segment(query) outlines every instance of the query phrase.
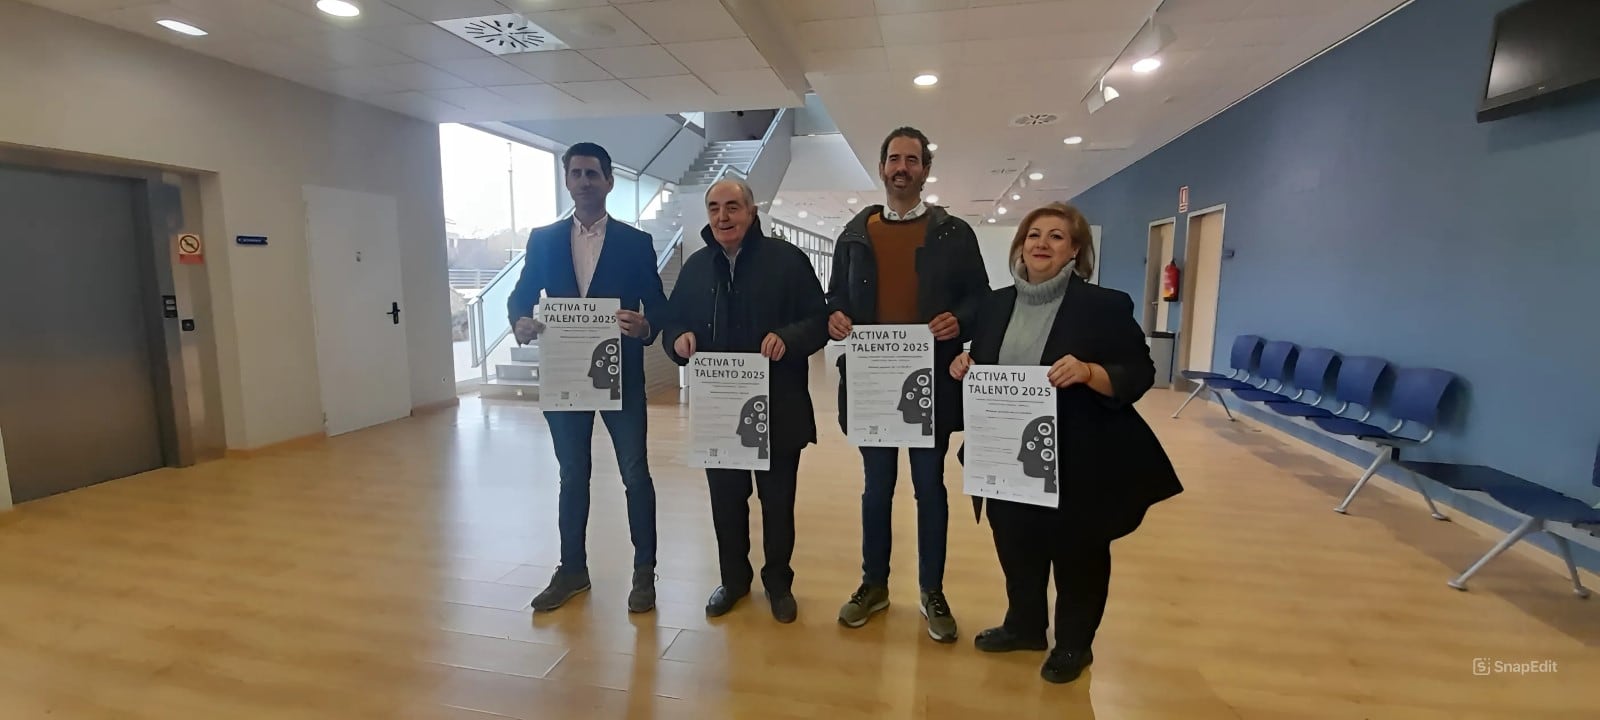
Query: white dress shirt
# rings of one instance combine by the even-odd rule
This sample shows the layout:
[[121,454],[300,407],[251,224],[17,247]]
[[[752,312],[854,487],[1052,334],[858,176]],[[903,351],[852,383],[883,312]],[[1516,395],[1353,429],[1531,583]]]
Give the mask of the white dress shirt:
[[894,211],[886,205],[884,206],[881,214],[883,219],[892,222],[906,222],[915,220],[925,214],[927,210],[925,202],[919,201],[917,205],[910,210],[903,214]]
[[572,223],[571,244],[574,270],[578,285],[580,296],[587,297],[589,289],[605,239],[609,215],[604,213],[595,223],[585,228],[574,215]]

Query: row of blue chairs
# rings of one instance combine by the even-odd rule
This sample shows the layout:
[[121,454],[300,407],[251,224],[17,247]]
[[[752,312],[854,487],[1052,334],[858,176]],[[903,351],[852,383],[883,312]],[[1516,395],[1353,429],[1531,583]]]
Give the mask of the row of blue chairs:
[[[1582,586],[1567,538],[1549,531],[1549,522],[1582,525],[1600,524],[1600,509],[1546,487],[1488,466],[1402,460],[1400,450],[1418,447],[1433,439],[1448,389],[1457,381],[1454,374],[1434,368],[1394,368],[1380,357],[1343,356],[1327,348],[1301,348],[1292,343],[1247,335],[1236,338],[1230,351],[1229,372],[1183,371],[1183,376],[1198,385],[1173,415],[1176,419],[1194,398],[1203,392],[1212,392],[1230,420],[1234,419],[1223,391],[1283,416],[1301,419],[1329,434],[1373,444],[1376,456],[1335,511],[1346,515],[1355,496],[1383,466],[1394,463],[1423,498],[1433,519],[1450,519],[1438,510],[1421,478],[1427,478],[1456,491],[1482,493],[1528,518],[1467,570],[1450,581],[1449,586],[1465,591],[1467,580],[1493,558],[1528,535],[1543,531],[1553,540],[1568,567],[1576,595],[1587,598],[1589,592]],[[1393,384],[1383,411],[1394,423],[1384,427],[1372,422],[1379,400],[1379,387],[1386,375],[1393,375]],[[1600,487],[1600,452],[1597,448],[1593,483]],[[1331,398],[1325,390],[1332,384]]]

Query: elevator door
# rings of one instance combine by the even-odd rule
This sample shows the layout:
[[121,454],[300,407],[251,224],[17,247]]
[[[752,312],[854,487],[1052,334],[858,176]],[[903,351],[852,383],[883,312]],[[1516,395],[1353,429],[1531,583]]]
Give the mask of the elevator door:
[[22,502],[150,470],[164,465],[147,324],[159,322],[148,314],[159,304],[146,297],[141,253],[135,181],[95,176],[36,171],[0,166],[0,361],[0,421],[14,500]]

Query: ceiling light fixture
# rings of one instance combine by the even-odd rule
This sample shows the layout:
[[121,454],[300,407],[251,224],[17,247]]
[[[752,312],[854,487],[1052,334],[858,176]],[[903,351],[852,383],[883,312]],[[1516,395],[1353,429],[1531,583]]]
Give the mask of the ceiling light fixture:
[[939,80],[938,76],[930,73],[917,75],[913,80],[914,84],[921,87],[929,87],[935,85]]
[[821,220],[817,221],[817,226],[822,227],[826,225],[825,221]]
[[165,28],[185,35],[198,37],[207,35],[208,33],[202,29],[188,23],[172,19],[162,19],[157,21],[157,24]]
[[1152,57],[1148,57],[1135,62],[1132,66],[1133,73],[1146,74],[1154,71],[1161,66],[1161,62],[1158,58]]
[[1104,87],[1103,94],[1104,99],[1106,102],[1110,102],[1120,97],[1120,93],[1113,87],[1108,85]]
[[937,151],[939,147],[937,143],[929,143],[928,148],[929,151]]
[[926,179],[928,183],[937,183],[939,179],[935,176],[930,176]]
[[1044,174],[1039,171],[1035,171],[1030,173],[1028,177],[1032,180],[1038,181],[1044,179]]
[[858,197],[851,197],[847,198],[847,203],[851,205],[856,205],[859,201]]
[[360,7],[347,0],[318,0],[316,6],[320,11],[333,16],[344,18],[358,17],[361,13]]
[[939,201],[939,197],[937,194],[933,194],[926,197],[925,199],[927,203],[932,204],[937,204]]
[[773,206],[780,206],[783,204],[783,200],[780,198],[775,198],[771,201]]
[[1081,136],[1070,136],[1063,139],[1063,143],[1069,145],[1074,145],[1081,144],[1085,139]]
[[1023,197],[1017,193],[1013,193],[1010,198],[1014,201],[1020,201]]
[[1007,208],[1004,206],[998,206],[996,210],[998,214],[1004,215],[1008,212]]
[[808,212],[804,210],[800,210],[797,214],[798,217],[802,219],[806,218],[808,216]]
[[990,224],[993,224],[997,222],[996,218],[992,217],[986,218],[986,222]]

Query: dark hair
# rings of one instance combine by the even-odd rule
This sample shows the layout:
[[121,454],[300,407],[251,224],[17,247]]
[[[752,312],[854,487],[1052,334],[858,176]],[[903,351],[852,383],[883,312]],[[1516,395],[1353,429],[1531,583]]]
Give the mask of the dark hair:
[[926,167],[932,166],[933,158],[932,152],[929,148],[929,140],[924,133],[914,127],[904,126],[894,130],[884,139],[880,151],[880,167],[886,163],[889,146],[893,139],[903,137],[915,139],[920,143],[922,164]]
[[579,156],[593,157],[599,161],[604,177],[609,180],[612,176],[612,160],[608,152],[600,145],[590,142],[579,142],[569,147],[562,155],[563,172],[570,170],[570,161],[572,157]]

